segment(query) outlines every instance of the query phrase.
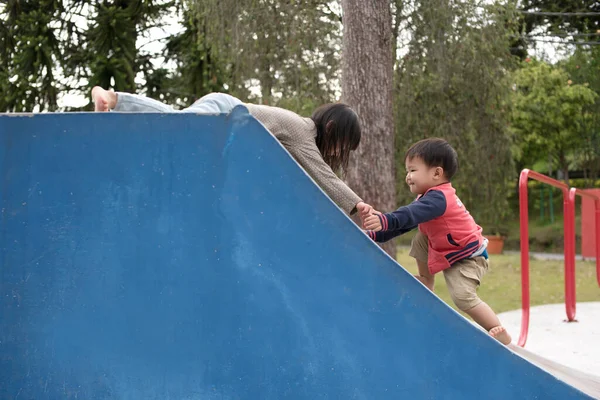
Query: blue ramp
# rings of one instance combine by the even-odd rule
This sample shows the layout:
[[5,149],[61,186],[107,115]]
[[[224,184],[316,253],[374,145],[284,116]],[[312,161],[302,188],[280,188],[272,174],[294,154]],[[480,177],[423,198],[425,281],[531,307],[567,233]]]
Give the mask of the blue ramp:
[[372,243],[323,193],[272,136],[240,106],[229,116],[97,113],[0,116],[0,399],[453,399],[574,399],[586,396],[510,352],[447,307]]

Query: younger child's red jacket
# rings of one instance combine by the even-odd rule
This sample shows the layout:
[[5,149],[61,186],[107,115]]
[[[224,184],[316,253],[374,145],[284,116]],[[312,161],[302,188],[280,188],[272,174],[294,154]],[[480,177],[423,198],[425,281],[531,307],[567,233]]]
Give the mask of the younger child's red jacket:
[[450,182],[431,188],[412,203],[393,212],[379,215],[382,227],[380,232],[367,231],[368,235],[377,242],[384,242],[418,227],[421,232],[428,237],[429,244],[428,253],[428,263],[429,271],[434,274],[448,268],[453,264],[460,260],[478,255],[482,255],[485,251],[486,244],[482,235],[482,228],[476,224],[473,218],[458,197]]

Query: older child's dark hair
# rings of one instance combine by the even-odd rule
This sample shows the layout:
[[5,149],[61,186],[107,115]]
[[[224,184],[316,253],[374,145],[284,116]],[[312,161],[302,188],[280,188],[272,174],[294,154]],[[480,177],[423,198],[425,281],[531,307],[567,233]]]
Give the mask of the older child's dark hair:
[[360,144],[361,134],[361,129],[357,114],[347,105],[342,103],[333,103],[320,106],[313,113],[311,118],[315,123],[317,132],[316,143],[319,150],[325,162],[336,172],[345,171],[348,165],[350,156],[350,152],[356,150]]
[[428,138],[417,142],[410,147],[406,153],[405,160],[417,157],[422,159],[425,164],[430,167],[442,167],[444,171],[444,176],[449,180],[454,176],[458,169],[458,157],[456,152],[446,140],[439,138]]

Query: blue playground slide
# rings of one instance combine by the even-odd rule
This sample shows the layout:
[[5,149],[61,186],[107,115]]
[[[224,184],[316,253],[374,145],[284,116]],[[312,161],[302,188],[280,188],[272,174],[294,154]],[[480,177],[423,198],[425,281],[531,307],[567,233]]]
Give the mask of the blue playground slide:
[[506,349],[439,300],[379,248],[338,209],[266,129],[240,106],[228,115],[82,113],[0,115],[0,399],[182,399],[580,399],[589,397]]

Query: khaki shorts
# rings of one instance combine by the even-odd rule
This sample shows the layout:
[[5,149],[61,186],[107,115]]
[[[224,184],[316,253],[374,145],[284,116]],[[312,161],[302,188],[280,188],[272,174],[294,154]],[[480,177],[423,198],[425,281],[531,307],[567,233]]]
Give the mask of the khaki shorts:
[[[487,272],[489,268],[488,260],[481,256],[471,258],[466,258],[455,263],[449,268],[443,271],[449,292],[454,302],[459,309],[465,311],[479,305],[482,301],[477,294],[477,290],[483,277]],[[427,263],[428,257],[428,238],[419,231],[412,240],[411,249],[409,255],[422,262]]]

